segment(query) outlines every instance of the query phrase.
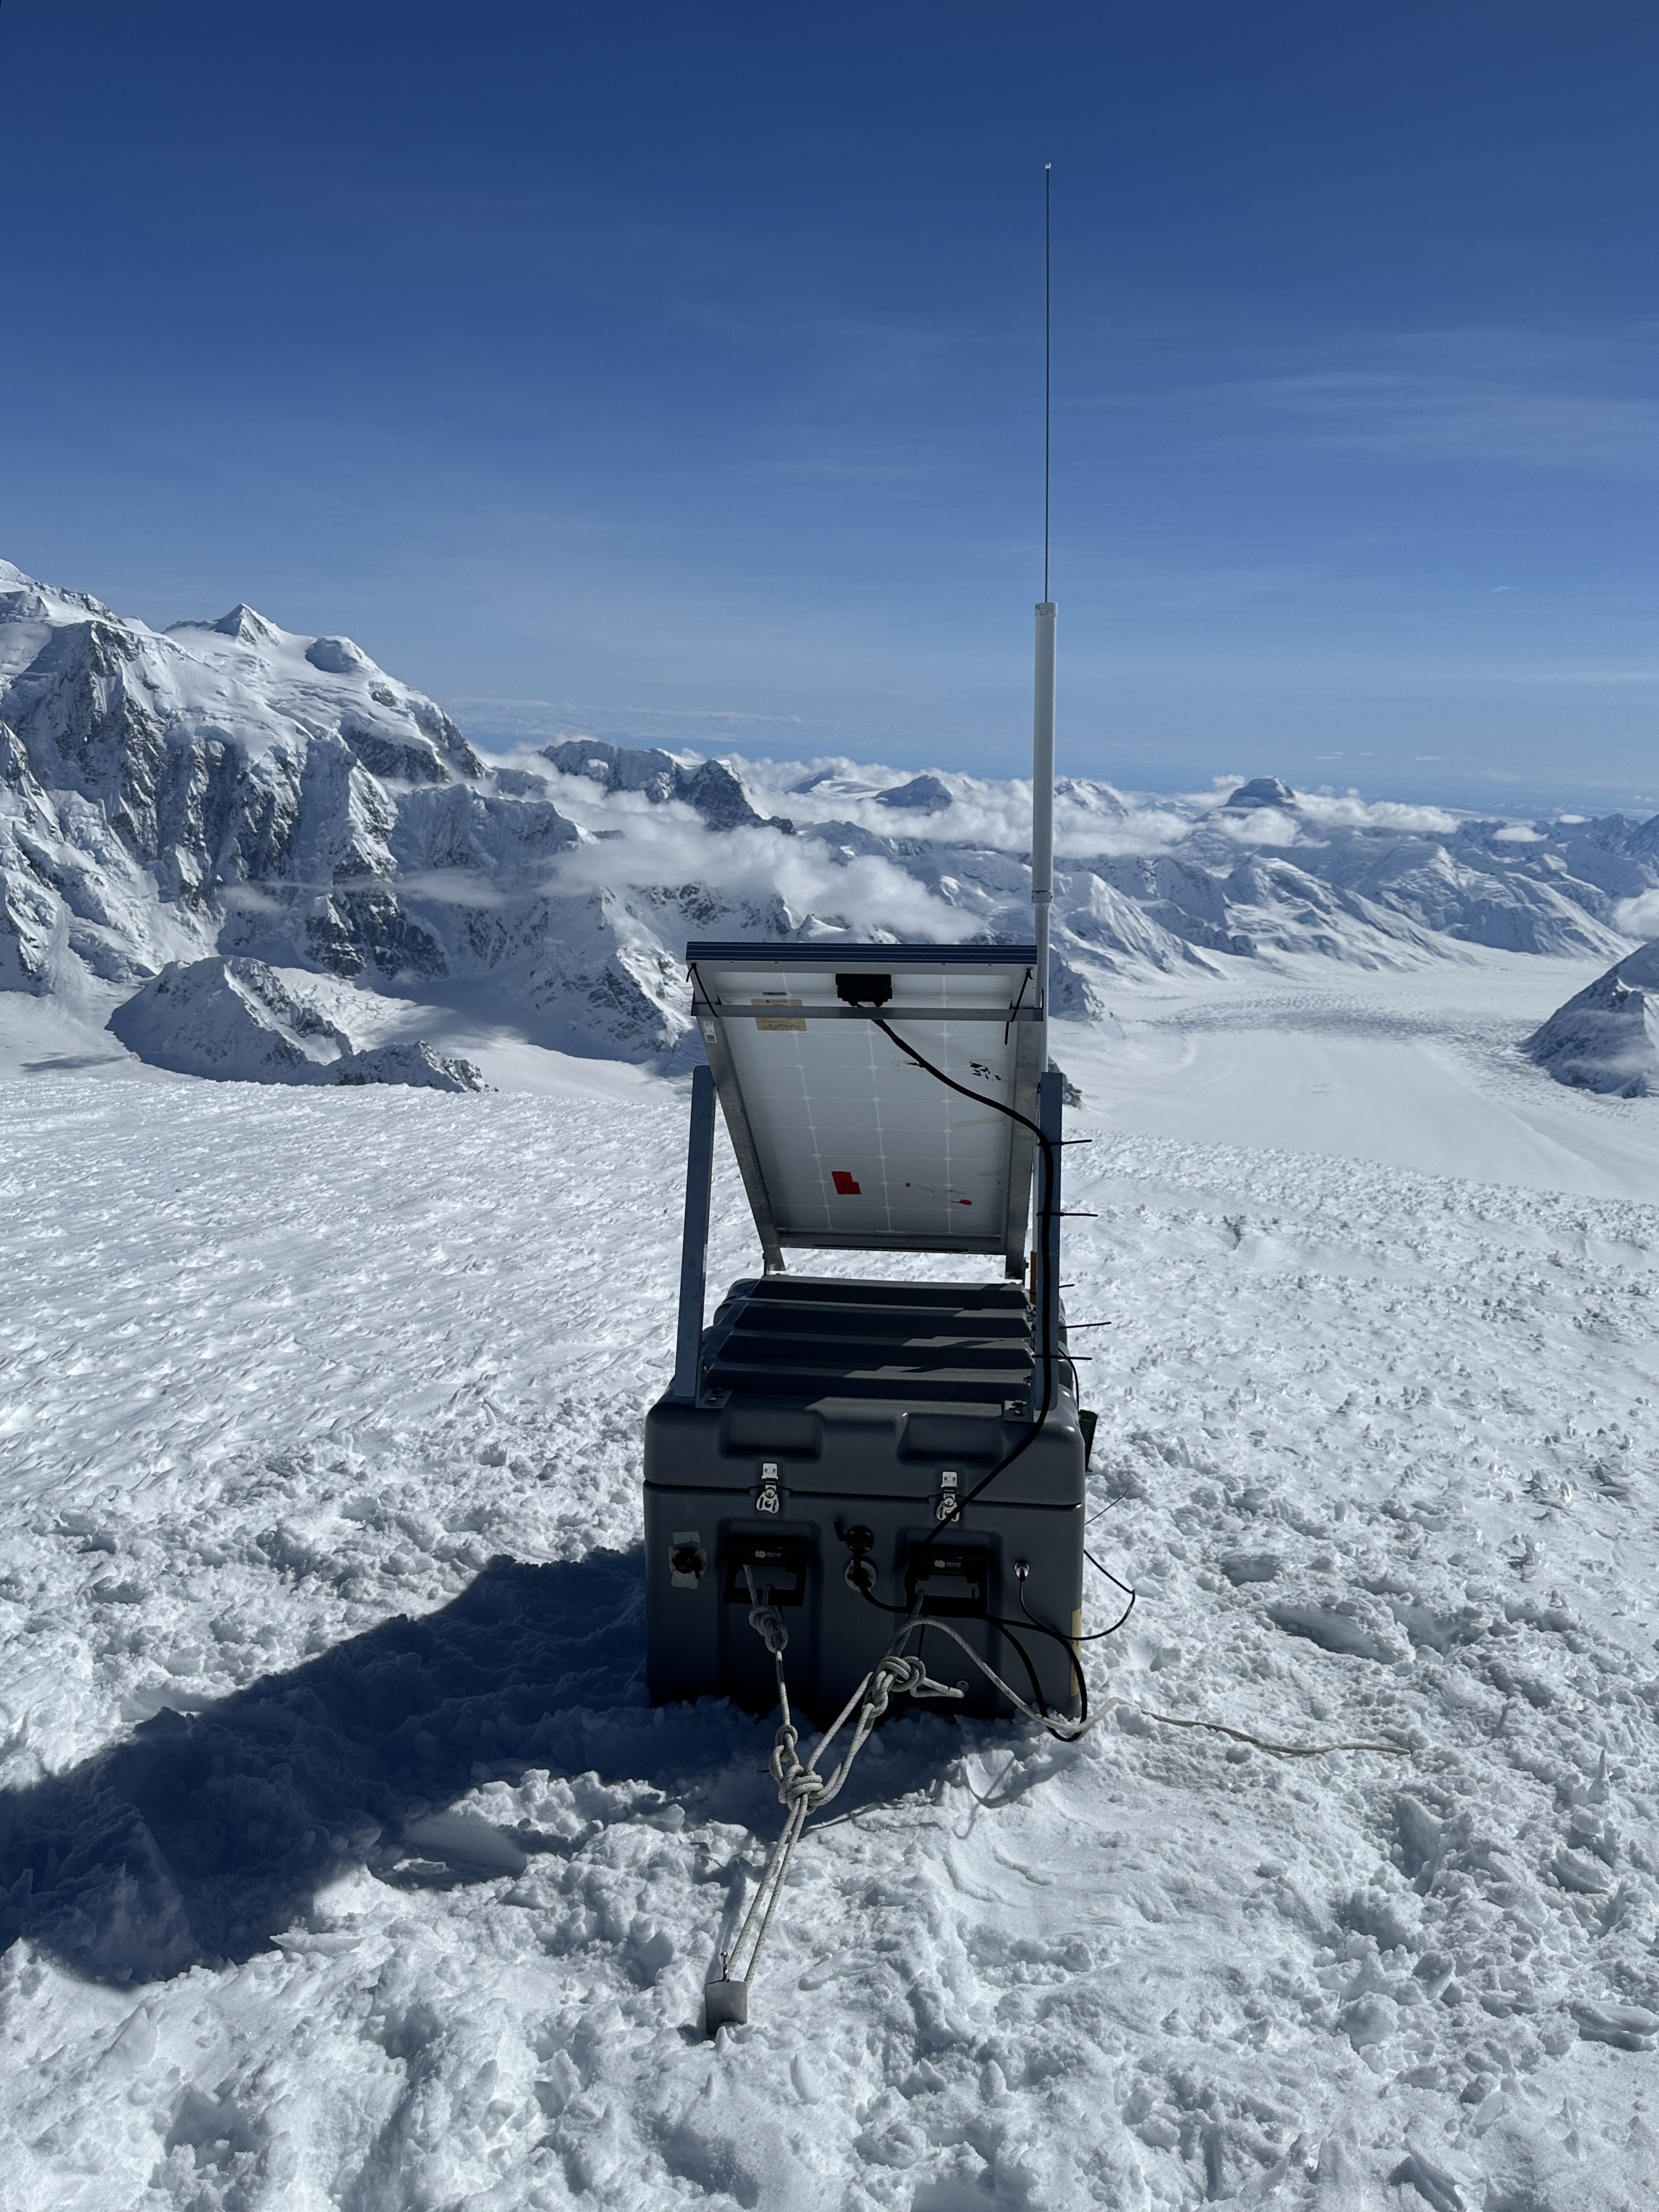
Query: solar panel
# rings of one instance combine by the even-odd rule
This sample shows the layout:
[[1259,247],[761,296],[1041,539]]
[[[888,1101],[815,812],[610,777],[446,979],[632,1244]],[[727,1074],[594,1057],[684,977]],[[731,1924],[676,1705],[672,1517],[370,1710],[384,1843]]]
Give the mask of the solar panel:
[[[999,1108],[1036,1120],[1042,1045],[1035,947],[834,944],[781,946],[705,941],[688,946],[696,1014],[769,1269],[781,1267],[783,1247],[1004,1254],[1012,1272],[1022,1267],[1031,1184],[1032,1136]],[[879,1019],[970,1095],[964,1097],[932,1078],[877,1025]]]

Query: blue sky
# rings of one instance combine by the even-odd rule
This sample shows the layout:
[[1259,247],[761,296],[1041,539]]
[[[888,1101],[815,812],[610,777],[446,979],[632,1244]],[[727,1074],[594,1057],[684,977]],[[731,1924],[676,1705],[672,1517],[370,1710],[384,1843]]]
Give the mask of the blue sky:
[[1658,15],[1649,4],[1331,4],[946,5],[495,6],[7,0],[0,18],[8,145],[8,342],[0,362],[0,554],[157,623],[248,600],[289,628],[346,632],[486,737],[571,725],[701,745],[1018,772],[1029,744],[1030,610],[1040,586],[1042,162],[1056,164],[1054,592],[1061,606],[1061,767],[1163,788],[1232,770],[1485,805],[1659,804],[1659,267]]

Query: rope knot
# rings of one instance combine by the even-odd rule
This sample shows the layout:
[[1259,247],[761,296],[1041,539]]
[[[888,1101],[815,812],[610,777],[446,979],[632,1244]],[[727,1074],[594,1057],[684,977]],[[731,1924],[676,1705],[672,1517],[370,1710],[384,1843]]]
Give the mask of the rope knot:
[[891,1696],[914,1694],[929,1681],[922,1662],[913,1656],[890,1656],[883,1659],[874,1671],[863,1709],[864,1717],[872,1727],[886,1713]]
[[779,1610],[772,1605],[760,1604],[752,1607],[748,1614],[749,1624],[760,1637],[769,1653],[775,1658],[780,1657],[787,1648],[788,1640],[787,1630]]
[[780,1785],[780,1799],[791,1812],[804,1805],[809,1814],[828,1787],[824,1778],[804,1767],[797,1767]]

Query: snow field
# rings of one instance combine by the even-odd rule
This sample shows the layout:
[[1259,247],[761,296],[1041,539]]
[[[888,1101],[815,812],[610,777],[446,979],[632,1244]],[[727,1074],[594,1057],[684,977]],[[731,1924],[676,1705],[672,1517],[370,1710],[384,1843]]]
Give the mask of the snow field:
[[[1457,1182],[1370,1164],[1111,1135],[1085,1106],[1069,1164],[1068,1307],[1099,1427],[1090,1544],[1140,1591],[1133,1620],[1088,1659],[1105,1723],[1074,1747],[1019,1729],[906,1717],[877,1735],[847,1796],[804,1842],[743,2030],[700,2040],[700,1985],[781,1816],[763,1771],[770,1728],[714,1705],[652,1712],[639,1686],[638,1423],[670,1360],[684,1134],[681,1099],[309,1092],[45,1077],[0,1085],[0,1338],[2,1739],[0,1991],[0,2168],[9,2205],[165,2208],[885,2207],[1274,2205],[1595,2212],[1653,2200],[1659,1870],[1654,1844],[1654,1304],[1659,1210],[1630,1201]],[[1288,1761],[1145,1715],[1218,1720],[1276,1741],[1395,1741],[1412,1752]],[[728,1165],[710,1274],[716,1290],[754,1257]]]

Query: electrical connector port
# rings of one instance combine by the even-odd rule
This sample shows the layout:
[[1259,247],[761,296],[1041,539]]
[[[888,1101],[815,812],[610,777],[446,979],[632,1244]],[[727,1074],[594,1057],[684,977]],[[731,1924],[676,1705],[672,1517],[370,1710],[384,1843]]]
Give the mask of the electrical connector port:
[[871,1006],[878,1008],[889,1003],[894,995],[890,974],[837,973],[835,977],[836,997],[848,1006]]
[[674,1531],[669,1555],[670,1581],[672,1588],[696,1589],[708,1565],[708,1556],[697,1531]]
[[805,1602],[811,1550],[808,1538],[735,1535],[727,1542],[725,1596],[727,1602],[750,1604],[749,1581],[744,1571],[748,1568],[757,1595],[775,1606],[800,1606]]
[[988,1612],[991,1557],[988,1548],[934,1541],[912,1547],[907,1573],[907,1595],[913,1609],[920,1600],[924,1617],[983,1618]]
[[844,1528],[838,1521],[836,1525],[836,1534],[848,1547],[848,1557],[842,1577],[848,1586],[866,1598],[873,1597],[876,1582],[876,1569],[872,1556],[876,1540],[873,1530],[866,1525],[857,1523]]

